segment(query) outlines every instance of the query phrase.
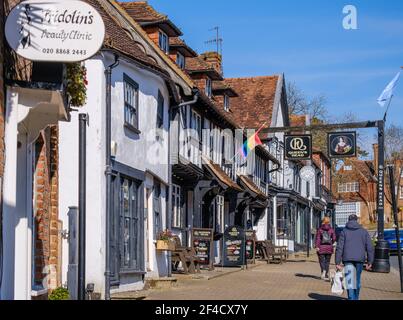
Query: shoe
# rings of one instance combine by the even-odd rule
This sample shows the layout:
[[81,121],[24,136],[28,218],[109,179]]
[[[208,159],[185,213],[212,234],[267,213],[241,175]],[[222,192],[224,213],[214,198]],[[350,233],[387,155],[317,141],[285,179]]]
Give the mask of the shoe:
[[321,279],[324,280],[326,279],[326,273],[324,270],[321,275]]

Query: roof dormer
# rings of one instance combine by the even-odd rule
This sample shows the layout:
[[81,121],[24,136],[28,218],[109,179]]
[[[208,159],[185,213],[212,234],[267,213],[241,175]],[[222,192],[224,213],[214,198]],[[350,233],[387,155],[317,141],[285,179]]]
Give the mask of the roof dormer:
[[183,35],[179,28],[165,15],[158,12],[146,2],[142,1],[138,2],[120,2],[120,4],[125,10],[145,31],[149,36],[166,54],[170,54],[170,37],[178,37]]

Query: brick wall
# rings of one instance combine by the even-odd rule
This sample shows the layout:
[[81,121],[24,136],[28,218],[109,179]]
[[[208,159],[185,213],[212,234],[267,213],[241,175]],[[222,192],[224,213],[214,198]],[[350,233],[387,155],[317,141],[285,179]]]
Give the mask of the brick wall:
[[35,144],[36,160],[34,178],[35,227],[35,251],[34,255],[35,263],[35,275],[34,282],[39,285],[42,284],[47,275],[47,285],[50,290],[60,286],[60,282],[58,273],[59,267],[59,235],[58,212],[58,126],[52,126],[42,131]]

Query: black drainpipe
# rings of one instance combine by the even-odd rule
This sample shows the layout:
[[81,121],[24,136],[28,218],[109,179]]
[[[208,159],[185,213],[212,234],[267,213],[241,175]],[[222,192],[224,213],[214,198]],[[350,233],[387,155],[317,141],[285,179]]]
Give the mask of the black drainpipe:
[[106,180],[106,206],[105,229],[105,240],[106,238],[105,248],[105,300],[110,300],[110,259],[109,255],[110,235],[110,229],[109,231],[111,212],[112,212],[111,207],[112,175],[113,175],[112,169],[111,152],[111,92],[112,74],[112,70],[119,65],[119,59],[118,55],[115,55],[115,62],[106,68],[105,72],[106,78],[106,147],[105,170]]
[[79,271],[79,276],[78,295],[77,293],[78,300],[85,300],[86,268],[86,127],[88,119],[87,114],[79,114],[79,238],[79,248],[78,246],[79,254],[79,259],[78,263]]

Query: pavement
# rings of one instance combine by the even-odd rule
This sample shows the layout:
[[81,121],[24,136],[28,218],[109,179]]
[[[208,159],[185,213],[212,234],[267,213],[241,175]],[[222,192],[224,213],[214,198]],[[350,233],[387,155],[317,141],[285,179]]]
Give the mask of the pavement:
[[[175,287],[161,290],[148,290],[146,300],[342,300],[346,299],[346,294],[340,297],[332,294],[330,290],[330,283],[320,279],[320,270],[316,255],[309,257],[303,256],[293,256],[286,264],[268,264],[260,262],[256,265],[246,270],[237,269],[233,272],[227,272],[218,277],[179,277]],[[362,286],[361,300],[403,300],[403,295],[400,291],[399,276],[395,271],[388,274],[379,274],[365,271],[362,276]],[[215,274],[219,273],[216,269]]]

